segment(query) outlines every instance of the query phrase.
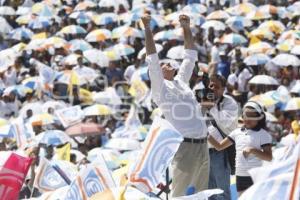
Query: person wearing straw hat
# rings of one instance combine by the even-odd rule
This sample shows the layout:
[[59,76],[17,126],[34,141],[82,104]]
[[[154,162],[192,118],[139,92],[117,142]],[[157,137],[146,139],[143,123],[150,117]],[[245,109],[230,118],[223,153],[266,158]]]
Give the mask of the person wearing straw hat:
[[167,120],[183,135],[184,139],[179,148],[172,162],[173,179],[172,180],[172,197],[184,196],[188,191],[192,187],[194,192],[199,192],[208,188],[209,163],[207,143],[207,129],[205,121],[201,112],[201,105],[198,104],[193,92],[189,86],[189,81],[198,56],[195,50],[193,38],[190,27],[190,21],[189,17],[185,15],[181,15],[179,20],[184,32],[184,59],[176,75],[176,71],[171,64],[165,64],[160,67],[159,60],[150,26],[151,16],[145,14],[142,18],[145,29],[145,33],[147,61],[149,66],[149,73],[151,84],[152,99],[158,106]]

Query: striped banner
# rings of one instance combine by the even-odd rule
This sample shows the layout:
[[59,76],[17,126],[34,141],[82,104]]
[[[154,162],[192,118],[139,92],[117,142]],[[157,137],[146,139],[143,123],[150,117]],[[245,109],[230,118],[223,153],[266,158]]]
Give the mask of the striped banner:
[[102,163],[97,162],[97,166],[93,165],[90,165],[86,168],[82,170],[76,178],[71,184],[68,192],[67,192],[65,200],[88,200],[90,197],[99,192],[102,192],[109,189],[110,188],[116,187],[115,183],[110,172],[105,163],[104,158]]
[[264,181],[261,181],[253,185],[243,193],[239,199],[240,200],[254,200],[252,199],[259,200],[287,200],[289,196],[289,189],[291,185],[293,177],[293,173],[285,173],[287,174],[282,174],[268,179]]
[[32,160],[31,158],[23,157],[17,154],[13,153],[8,157],[8,158],[4,165],[3,166],[0,171],[0,199],[3,200],[17,200],[22,186],[25,179],[27,173],[30,167]]
[[134,185],[140,190],[146,193],[152,191],[157,185],[163,181],[163,175],[165,171],[171,162],[175,154],[178,149],[180,144],[183,140],[182,135],[166,120],[159,118],[155,118],[145,141],[143,149],[136,162],[131,169],[129,174],[129,178],[130,184]]
[[[65,180],[73,180],[72,178],[76,177],[77,171],[69,162],[65,161],[58,161],[60,160],[51,161],[51,163],[46,159],[45,158],[41,158],[39,166],[37,170],[36,177],[35,176],[34,186],[40,190],[44,192],[51,191],[53,191],[57,189],[68,185],[68,181]],[[65,174],[60,173],[58,172],[62,172]]]
[[264,166],[256,168],[249,170],[249,172],[254,182],[254,183],[266,180],[266,179],[270,178],[283,174],[293,172],[295,168],[296,163],[298,159],[300,150],[300,142],[298,142],[298,144],[293,147],[292,150],[288,150],[293,152],[287,152],[285,153],[292,154],[285,159],[287,160],[281,160],[280,162],[274,163],[271,165],[267,167]]
[[80,106],[73,106],[71,107],[65,108],[58,110],[55,112],[58,118],[62,124],[65,128],[75,124],[79,122],[80,122],[83,117],[83,113]]
[[254,177],[254,184],[247,190],[243,194],[238,200],[253,200],[251,199],[262,200],[298,200],[300,196],[300,143],[298,140],[298,143],[295,147],[291,156],[285,161],[278,163],[274,166],[266,167],[262,167],[250,170],[251,177]]
[[300,198],[300,146],[300,141],[298,141],[298,149],[296,149],[298,156],[295,169],[293,175],[293,179],[291,187],[290,192],[289,200],[299,200]]

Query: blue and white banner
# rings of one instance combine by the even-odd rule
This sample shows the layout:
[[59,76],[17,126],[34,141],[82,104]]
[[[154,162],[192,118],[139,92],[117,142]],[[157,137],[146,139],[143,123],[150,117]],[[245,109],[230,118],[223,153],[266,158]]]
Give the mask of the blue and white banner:
[[262,199],[263,200],[276,200],[291,199],[289,200],[299,199],[300,195],[300,143],[298,140],[298,143],[293,150],[292,155],[284,162],[276,163],[275,166],[266,167],[266,166],[250,170],[250,174],[254,181],[254,185],[247,189],[239,199],[242,200]]
[[113,137],[120,138],[128,138],[140,140],[144,139],[140,133],[140,128],[142,125],[142,124],[138,116],[138,112],[136,106],[137,105],[132,104],[129,112],[128,116],[125,121],[124,126],[117,128],[113,134],[112,135]]
[[97,165],[88,165],[88,167],[80,171],[79,175],[76,178],[71,184],[69,189],[66,195],[65,200],[85,200],[89,198],[93,195],[99,192],[102,192],[110,188],[116,187],[114,180],[113,180],[111,172],[110,172],[105,163],[104,158],[102,163],[97,163]]
[[70,162],[64,161],[59,161],[57,160],[49,162],[46,158],[41,158],[39,166],[37,170],[37,171],[35,179],[34,186],[40,190],[45,192],[49,191],[53,191],[57,189],[68,185],[68,184],[65,178],[59,173],[57,171],[53,166],[54,165],[59,168],[60,168],[61,171],[65,173],[65,175],[68,179],[72,180],[76,177],[77,171],[75,167]]
[[293,150],[289,150],[293,152],[292,153],[288,152],[285,152],[291,154],[286,160],[280,162],[274,163],[272,163],[272,165],[267,167],[265,166],[260,167],[249,170],[249,172],[254,182],[254,183],[262,181],[264,181],[269,178],[270,178],[283,174],[292,172],[295,168],[296,163],[299,156],[300,148],[300,142],[297,142],[299,143],[295,146],[294,146]]
[[174,156],[178,149],[180,144],[183,140],[182,136],[167,120],[160,118],[155,118],[146,139],[144,143],[143,149],[140,154],[137,160],[132,167],[129,173],[129,178],[130,184],[134,185],[140,190],[147,193],[152,191],[157,185],[163,181],[163,175],[165,171],[171,162]]
[[80,122],[83,117],[83,112],[80,107],[81,106],[74,106],[66,108],[65,108],[58,110],[55,112],[58,118],[62,124],[65,128],[75,124],[75,123]]
[[282,174],[272,178],[262,181],[259,182],[253,185],[243,193],[239,199],[240,200],[254,200],[252,199],[261,200],[285,200],[289,199],[290,189],[290,188],[292,184],[293,177],[293,173],[285,173],[287,174]]

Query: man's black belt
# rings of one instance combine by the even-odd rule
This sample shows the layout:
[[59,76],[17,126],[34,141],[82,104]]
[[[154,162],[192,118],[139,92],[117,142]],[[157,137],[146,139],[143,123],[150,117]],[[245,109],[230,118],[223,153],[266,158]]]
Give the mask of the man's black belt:
[[184,138],[184,141],[182,142],[193,143],[206,143],[207,142],[207,138],[193,139],[195,138]]

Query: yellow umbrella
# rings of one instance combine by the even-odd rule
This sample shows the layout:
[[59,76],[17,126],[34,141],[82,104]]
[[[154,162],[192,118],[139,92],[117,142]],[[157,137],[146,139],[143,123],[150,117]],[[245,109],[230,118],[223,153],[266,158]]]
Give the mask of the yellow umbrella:
[[230,17],[228,13],[222,10],[219,10],[215,11],[209,14],[206,18],[208,20],[217,20],[228,19]]
[[226,11],[232,15],[245,15],[255,10],[256,10],[256,6],[250,3],[241,3],[243,4],[239,4],[235,6],[228,8]]
[[259,20],[271,18],[271,15],[268,13],[264,13],[260,11],[256,10],[257,11],[253,11],[249,13],[248,13],[246,17],[249,19],[254,20]]
[[282,44],[277,44],[276,47],[277,49],[283,52],[287,52],[291,50],[292,49],[292,45],[289,43],[280,43]]
[[20,25],[25,25],[27,24],[35,18],[34,16],[30,14],[26,14],[26,15],[19,16],[16,20],[16,22]]
[[39,126],[46,125],[54,123],[54,116],[47,113],[42,113],[44,114],[39,114],[35,115],[30,118],[30,123],[31,121],[32,126]]
[[114,61],[122,59],[121,58],[120,56],[116,51],[112,50],[107,50],[109,51],[104,51],[104,55],[107,56],[110,61]]
[[19,52],[23,51],[26,47],[27,45],[26,44],[21,42],[22,43],[19,43],[13,46],[12,48],[15,52]]
[[6,119],[0,118],[0,126],[3,126],[8,124],[8,121]]
[[39,2],[41,3],[37,3],[32,6],[32,13],[35,14],[42,16],[48,17],[52,17],[54,13],[54,12],[53,8],[48,5],[44,2]]
[[273,49],[273,48],[269,43],[265,42],[258,42],[256,43],[255,43],[249,46],[248,49],[248,53],[252,54],[255,53],[269,53],[267,52]]
[[55,37],[48,38],[43,45],[46,47],[48,47],[52,46],[56,48],[61,48],[66,46],[67,45],[67,41],[65,39],[58,37],[57,37],[53,36]]
[[281,22],[273,20],[268,20],[270,21],[266,21],[261,24],[258,28],[259,29],[266,29],[273,32],[274,33],[282,33],[285,29],[285,27]]
[[273,5],[267,4],[268,5],[263,5],[258,8],[259,11],[264,13],[273,14],[278,14],[278,9],[277,7]]
[[260,39],[265,39],[263,38],[271,40],[274,38],[274,34],[268,30],[266,27],[265,29],[261,28],[262,29],[256,29],[252,31],[251,31],[249,36],[252,37],[250,36],[254,36]]
[[85,116],[89,116],[104,115],[111,115],[113,112],[111,108],[105,105],[100,104],[96,104],[91,106],[86,107],[83,111],[84,111]]
[[41,32],[43,33],[38,33],[32,36],[32,40],[39,39],[46,39],[47,37],[47,33],[45,32]]
[[252,101],[258,102],[262,105],[266,107],[269,107],[274,105],[279,101],[274,100],[274,99],[263,94],[259,94],[261,95],[256,95],[250,98],[249,100]]

